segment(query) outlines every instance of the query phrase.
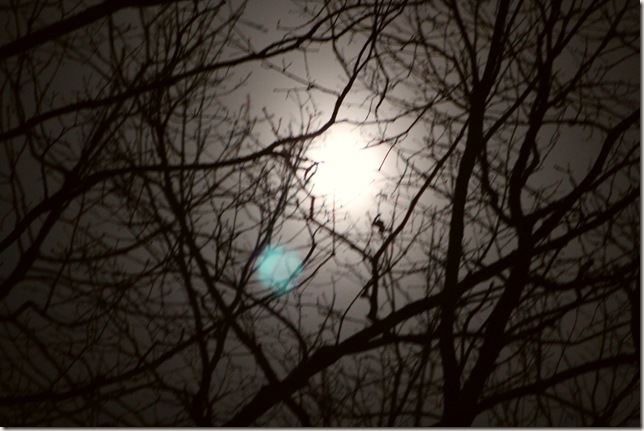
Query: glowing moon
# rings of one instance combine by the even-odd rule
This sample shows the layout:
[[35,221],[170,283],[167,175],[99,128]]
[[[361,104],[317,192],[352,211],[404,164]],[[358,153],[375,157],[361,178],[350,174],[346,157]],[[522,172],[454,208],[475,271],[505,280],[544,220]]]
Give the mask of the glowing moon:
[[346,204],[356,199],[366,192],[374,181],[377,167],[377,161],[368,151],[361,148],[360,139],[357,132],[352,132],[345,127],[331,131],[325,142],[318,148],[311,151],[310,157],[319,164],[312,178],[314,195],[334,196],[337,202]]

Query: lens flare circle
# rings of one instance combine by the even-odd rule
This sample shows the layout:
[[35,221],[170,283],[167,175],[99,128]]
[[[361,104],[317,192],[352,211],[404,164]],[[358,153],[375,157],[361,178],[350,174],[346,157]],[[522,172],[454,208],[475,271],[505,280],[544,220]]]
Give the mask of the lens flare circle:
[[282,292],[291,289],[295,283],[295,280],[301,269],[301,261],[300,256],[296,252],[288,250],[282,246],[269,246],[261,253],[257,267],[259,281],[267,287]]

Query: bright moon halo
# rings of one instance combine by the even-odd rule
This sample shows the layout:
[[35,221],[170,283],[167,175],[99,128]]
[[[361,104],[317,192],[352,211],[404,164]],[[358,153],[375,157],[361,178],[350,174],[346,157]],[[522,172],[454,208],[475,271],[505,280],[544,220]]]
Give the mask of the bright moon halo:
[[338,203],[347,204],[356,199],[368,189],[375,179],[376,163],[370,152],[360,148],[358,133],[345,130],[336,130],[331,132],[323,145],[310,152],[310,157],[319,164],[312,178],[314,195],[333,196]]

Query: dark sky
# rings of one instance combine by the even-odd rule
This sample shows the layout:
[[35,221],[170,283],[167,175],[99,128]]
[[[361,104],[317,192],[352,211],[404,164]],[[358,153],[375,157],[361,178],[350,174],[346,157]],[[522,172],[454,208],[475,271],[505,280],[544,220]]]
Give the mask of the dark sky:
[[[508,16],[501,14],[504,2],[488,2],[475,11],[472,4],[369,2],[330,3],[283,1],[183,2],[163,7],[140,2],[131,7],[66,1],[1,6],[0,15],[7,30],[0,41],[0,320],[0,425],[218,425],[243,423],[247,411],[253,425],[394,426],[449,424],[532,426],[639,425],[639,265],[640,101],[639,10],[622,2],[564,2],[560,12],[572,14],[566,25],[547,3],[510,4]],[[70,32],[56,23],[73,16],[89,22]],[[499,19],[511,20],[510,31],[497,39]],[[503,45],[498,61],[490,46]],[[608,26],[621,15],[615,34]],[[16,55],[6,50],[20,42]]]

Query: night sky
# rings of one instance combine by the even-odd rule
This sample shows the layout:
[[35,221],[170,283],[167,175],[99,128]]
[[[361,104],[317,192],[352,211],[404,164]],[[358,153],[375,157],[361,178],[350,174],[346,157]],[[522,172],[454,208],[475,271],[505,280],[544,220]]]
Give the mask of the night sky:
[[425,426],[641,426],[640,351],[640,7],[633,1],[330,1],[107,1],[39,0],[0,3],[0,118],[0,426]]

